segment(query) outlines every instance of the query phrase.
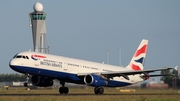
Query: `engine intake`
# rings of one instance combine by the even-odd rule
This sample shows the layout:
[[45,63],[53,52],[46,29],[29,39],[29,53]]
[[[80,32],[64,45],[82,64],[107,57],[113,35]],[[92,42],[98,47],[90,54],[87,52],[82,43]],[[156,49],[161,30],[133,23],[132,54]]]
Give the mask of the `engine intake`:
[[31,81],[33,85],[43,87],[52,86],[53,84],[53,80],[46,77],[42,77],[33,75],[31,78]]
[[108,81],[107,81],[101,77],[97,75],[91,74],[87,75],[84,77],[84,79],[85,84],[92,86],[97,86],[95,87],[104,86],[108,84]]

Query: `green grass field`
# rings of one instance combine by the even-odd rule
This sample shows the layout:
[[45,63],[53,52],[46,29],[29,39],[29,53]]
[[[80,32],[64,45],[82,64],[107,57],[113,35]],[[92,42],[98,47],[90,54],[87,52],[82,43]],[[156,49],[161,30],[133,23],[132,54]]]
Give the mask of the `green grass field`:
[[[4,95],[0,95],[0,101],[180,101],[180,95],[178,95],[178,90],[168,89],[165,90],[161,89],[133,89],[132,92],[120,92],[120,89],[114,88],[105,88],[105,92],[104,95],[95,95],[93,91],[94,88],[92,87],[87,87],[83,88],[77,87],[70,87],[69,90],[69,95],[60,95],[58,91],[58,89],[41,89],[25,90],[25,88],[24,87],[18,88],[11,88],[11,87],[7,90],[4,88],[0,88],[0,94],[6,94]],[[11,94],[30,94],[30,96],[18,96],[8,95]],[[42,95],[38,96],[35,94],[48,94],[46,95]],[[122,89],[124,90],[126,88],[121,88],[122,91]],[[52,95],[54,94],[59,94],[57,95]]]

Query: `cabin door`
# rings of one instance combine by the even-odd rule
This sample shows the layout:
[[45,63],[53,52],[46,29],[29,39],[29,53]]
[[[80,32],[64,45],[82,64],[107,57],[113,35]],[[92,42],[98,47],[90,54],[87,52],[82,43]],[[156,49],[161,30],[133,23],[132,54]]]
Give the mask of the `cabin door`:
[[67,71],[68,69],[68,62],[67,64],[66,60],[62,60],[64,61],[63,64],[63,70]]
[[35,64],[34,62],[35,66],[39,66],[39,59],[35,60]]

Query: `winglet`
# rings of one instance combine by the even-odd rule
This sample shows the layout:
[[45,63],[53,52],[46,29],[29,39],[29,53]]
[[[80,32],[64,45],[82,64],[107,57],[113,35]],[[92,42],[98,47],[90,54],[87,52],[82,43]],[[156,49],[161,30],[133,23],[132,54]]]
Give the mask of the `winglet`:
[[178,66],[174,67],[174,71],[175,69],[178,73]]

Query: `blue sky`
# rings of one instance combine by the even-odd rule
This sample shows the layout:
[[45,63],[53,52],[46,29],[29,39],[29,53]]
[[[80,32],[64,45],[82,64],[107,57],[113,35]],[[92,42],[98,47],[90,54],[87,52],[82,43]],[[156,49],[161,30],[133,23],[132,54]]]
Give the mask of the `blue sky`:
[[[46,24],[47,28],[48,42],[50,46],[50,53],[52,54],[76,58],[86,60],[97,62],[103,62],[107,63],[107,50],[110,50],[110,56],[109,60],[111,65],[119,65],[119,49],[123,50],[122,51],[122,65],[125,66],[129,63],[136,49],[143,38],[148,39],[149,43],[146,60],[145,69],[149,69],[165,67],[170,67],[178,65],[180,66],[180,45],[179,47],[180,39],[180,0],[85,0],[52,0],[43,1],[45,0],[39,0],[38,2],[42,3],[44,7],[43,11],[47,13]],[[37,1],[33,0],[19,0],[18,2],[15,0],[4,0],[0,1],[1,19],[0,27],[1,31],[0,44],[1,47],[0,52],[1,61],[0,66],[0,73],[16,73],[10,69],[9,64],[10,59],[17,53],[22,51],[26,51],[33,48],[32,35],[32,31],[30,26],[29,28],[29,22],[28,13],[33,12],[33,6]]]

